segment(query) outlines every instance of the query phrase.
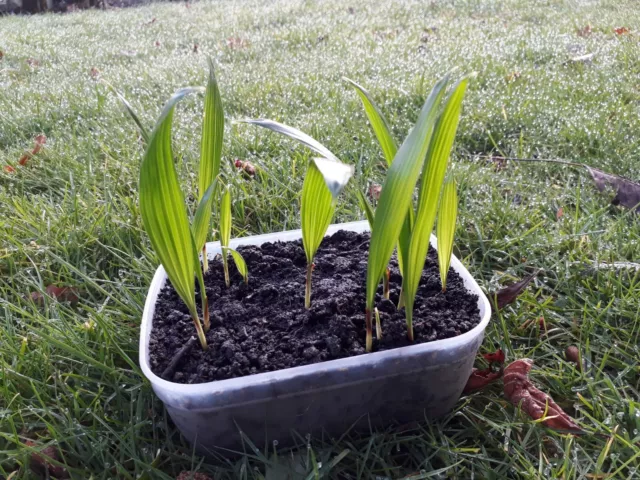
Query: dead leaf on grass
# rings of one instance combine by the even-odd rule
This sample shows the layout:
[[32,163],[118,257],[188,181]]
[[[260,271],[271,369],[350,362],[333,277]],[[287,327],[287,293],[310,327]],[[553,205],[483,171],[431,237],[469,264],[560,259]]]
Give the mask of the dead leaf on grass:
[[252,177],[255,176],[256,170],[254,165],[248,161],[244,161],[240,159],[236,159],[234,163],[235,167],[239,170]]
[[614,32],[618,35],[625,35],[630,33],[630,29],[628,27],[622,26],[620,27],[618,27],[614,28]]
[[[68,479],[69,475],[68,471],[62,466],[51,462],[52,459],[55,462],[61,462],[57,447],[49,446],[43,449],[39,452],[33,452],[30,456],[30,467],[33,472],[45,478]],[[30,447],[37,448],[37,443],[31,440],[26,440],[25,444]]]
[[42,147],[46,144],[46,140],[47,140],[46,136],[41,134],[35,137],[34,142],[35,142],[34,147],[32,150],[24,153],[19,160],[19,164],[24,167],[30,159],[41,151]]
[[592,29],[591,25],[587,24],[587,25],[581,28],[576,29],[576,32],[578,36],[583,37],[587,37],[591,35],[592,33]]
[[[75,305],[79,300],[79,290],[73,287],[60,287],[53,285],[48,285],[45,290],[45,294],[55,299],[60,302],[68,302]],[[42,305],[44,302],[44,295],[40,292],[31,292],[31,299],[37,304]]]
[[595,168],[584,165],[589,172],[599,191],[602,192],[608,189],[612,189],[616,194],[612,201],[614,205],[621,205],[634,210],[640,213],[640,183],[635,182],[623,177],[616,175],[607,173]]
[[529,373],[533,364],[532,359],[520,359],[507,366],[504,371],[504,394],[506,399],[516,406],[518,406],[534,420],[539,421],[548,427],[561,432],[576,434],[585,434],[584,430],[579,427],[570,416],[563,411],[549,395],[536,388],[529,379]]
[[513,284],[507,286],[501,289],[494,294],[494,305],[498,311],[511,303],[521,294],[531,281],[534,279],[538,272],[536,272]]

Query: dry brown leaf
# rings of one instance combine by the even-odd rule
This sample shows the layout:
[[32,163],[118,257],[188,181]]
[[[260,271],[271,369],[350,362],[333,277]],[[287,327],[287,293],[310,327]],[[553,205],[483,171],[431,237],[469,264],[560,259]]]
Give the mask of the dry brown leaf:
[[614,28],[614,32],[618,35],[623,35],[628,34],[630,33],[630,29],[627,27],[621,26],[623,27],[618,27]]
[[[61,302],[68,302],[75,305],[79,300],[79,290],[73,287],[60,287],[53,285],[48,285],[45,290],[45,294]],[[36,303],[40,305],[44,303],[44,295],[40,292],[31,292],[31,299]]]
[[578,370],[582,370],[581,365],[580,354],[579,349],[575,346],[568,346],[565,351],[566,360],[575,364]]
[[9,165],[5,165],[3,168],[3,171],[8,174],[13,173],[15,172],[15,168],[13,166]]
[[577,35],[581,37],[587,37],[591,35],[592,33],[592,29],[591,25],[588,24],[582,28],[578,28],[576,31]]
[[98,69],[96,67],[92,67],[89,73],[91,78],[95,79],[99,77],[100,73]]
[[536,272],[513,284],[507,286],[501,289],[494,294],[494,306],[499,310],[511,303],[520,295],[537,274],[539,272]]
[[[53,463],[50,461],[61,462],[57,447],[49,446],[43,449],[39,452],[32,452],[30,458],[30,467],[33,472],[45,478],[68,479],[69,475],[68,471],[62,466]],[[31,440],[26,440],[25,444],[30,447],[37,448],[37,444]]]
[[379,200],[381,194],[382,188],[381,184],[377,184],[373,183],[369,188],[369,195],[371,199],[375,201]]
[[634,210],[640,213],[640,184],[620,176],[604,172],[601,170],[587,166],[585,166],[595,183],[598,190],[602,192],[607,189],[611,189],[617,193],[611,202],[615,205],[621,205]]
[[472,372],[462,392],[468,394],[479,390],[494,382],[503,376],[503,368],[498,371],[493,371],[490,366],[486,369],[481,369],[473,368]]
[[556,215],[556,219],[559,220],[564,216],[564,211],[562,207],[561,207],[557,210]]
[[255,166],[248,161],[244,161],[239,159],[236,159],[234,163],[235,167],[239,170],[252,177],[255,176],[256,170],[255,171]]
[[529,373],[533,364],[532,359],[520,359],[507,366],[504,371],[504,397],[513,404],[518,406],[534,420],[542,420],[543,425],[558,431],[575,434],[581,434],[586,433],[574,421],[571,417],[564,412],[549,395],[536,388],[529,379]]
[[25,152],[20,158],[18,163],[22,166],[25,166],[32,157],[40,152],[42,148],[46,143],[46,136],[41,134],[35,137],[34,142],[35,142],[34,147],[31,151]]

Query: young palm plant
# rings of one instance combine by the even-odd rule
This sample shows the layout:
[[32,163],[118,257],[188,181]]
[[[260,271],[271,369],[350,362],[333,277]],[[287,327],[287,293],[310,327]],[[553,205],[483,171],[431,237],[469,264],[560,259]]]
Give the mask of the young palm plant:
[[[403,280],[400,302],[405,308],[409,340],[413,341],[413,308],[419,282],[428,250],[430,235],[433,228],[437,206],[451,148],[456,131],[467,80],[463,79],[454,86],[440,113],[441,106],[449,80],[447,76],[437,83],[425,102],[415,126],[390,161],[389,157],[393,149],[391,135],[382,115],[365,90],[355,84],[365,107],[366,112],[383,149],[389,166],[373,221],[367,271],[366,304],[365,316],[366,324],[366,350],[372,351],[372,315],[374,311],[375,293],[394,249],[397,245],[399,265]],[[414,188],[421,174],[417,211],[414,212],[412,204]]]
[[[171,283],[189,310],[200,342],[203,349],[207,347],[205,335],[210,326],[208,307],[203,271],[207,262],[204,248],[209,233],[213,200],[217,186],[217,177],[219,172],[223,129],[223,119],[222,106],[212,64],[210,61],[210,75],[205,97],[205,110],[202,134],[199,187],[199,201],[191,226],[187,213],[187,209],[174,164],[171,137],[172,120],[176,104],[188,94],[204,90],[197,87],[180,89],[166,104],[151,134],[146,133],[141,123],[137,122],[146,141],[146,149],[141,166],[139,183],[140,209],[142,220],[150,241],[164,268]],[[201,323],[196,304],[194,275],[199,283],[203,317]],[[203,251],[203,268],[200,267],[199,253]]]
[[308,135],[301,131],[274,121],[262,119],[245,120],[246,123],[257,125],[282,134],[296,140],[322,156],[311,160],[307,169],[303,185],[301,201],[301,222],[303,242],[307,263],[305,287],[305,308],[311,308],[311,288],[314,257],[325,235],[335,211],[337,197],[346,185],[353,174],[353,167],[343,164],[330,150]]

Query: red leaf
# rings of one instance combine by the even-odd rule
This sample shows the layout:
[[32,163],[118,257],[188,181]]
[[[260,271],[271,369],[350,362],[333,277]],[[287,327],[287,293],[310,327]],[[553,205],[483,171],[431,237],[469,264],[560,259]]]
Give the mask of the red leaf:
[[15,168],[14,167],[9,165],[5,165],[3,168],[3,171],[6,173],[13,173],[15,172]]
[[536,272],[513,284],[506,286],[495,293],[495,305],[498,310],[513,302],[524,290],[537,274],[539,272]]
[[488,362],[490,363],[495,362],[495,363],[504,364],[505,360],[505,356],[504,352],[500,349],[496,351],[495,352],[483,354],[484,359]]
[[[72,287],[60,287],[53,285],[48,285],[45,290],[45,294],[61,302],[68,302],[75,305],[79,300],[78,293],[79,293],[77,289]],[[36,303],[40,305],[44,303],[44,297],[42,293],[38,292],[33,292],[31,295],[31,299]]]
[[559,220],[564,216],[564,212],[562,207],[560,207],[557,211],[556,215],[556,219]]
[[462,393],[471,393],[481,389],[494,382],[503,376],[503,371],[502,367],[499,371],[493,371],[490,367],[482,370],[475,368],[474,367]]
[[[63,466],[51,463],[51,459],[57,462],[60,462],[59,451],[53,446],[48,446],[41,450],[41,452],[32,452],[30,458],[30,467],[33,472],[46,478],[52,477],[59,479],[64,479],[69,478],[69,474]],[[37,444],[31,440],[26,440],[25,445],[32,447],[37,447]]]
[[618,35],[624,35],[630,33],[630,29],[627,27],[623,27],[625,26],[621,27],[614,28],[614,32]]
[[255,166],[248,161],[244,161],[239,159],[236,159],[234,163],[234,164],[237,169],[242,171],[250,176],[255,176],[256,170],[255,171]]
[[24,167],[28,162],[29,159],[40,152],[42,148],[42,146],[46,144],[46,136],[41,134],[41,135],[36,136],[34,140],[35,144],[33,149],[29,152],[24,153],[19,160],[19,164]]
[[518,406],[534,420],[541,420],[544,425],[555,430],[575,434],[583,434],[584,432],[554,401],[551,397],[534,386],[529,379],[529,373],[533,364],[531,359],[522,359],[513,362],[504,369],[504,397],[513,404]]
[[636,212],[640,213],[640,184],[620,176],[607,173],[595,168],[585,166],[589,172],[596,185],[597,188],[601,193],[610,187],[616,194],[612,200],[612,204],[616,205],[620,204],[628,208],[633,208]]

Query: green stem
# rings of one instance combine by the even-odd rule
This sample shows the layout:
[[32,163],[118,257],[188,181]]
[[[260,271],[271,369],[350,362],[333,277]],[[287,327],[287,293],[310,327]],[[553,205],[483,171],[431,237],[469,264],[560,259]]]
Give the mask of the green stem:
[[197,313],[192,313],[192,317],[196,330],[198,338],[201,344],[202,349],[205,350],[207,349],[207,343],[204,331],[203,330],[202,325],[198,317]]
[[390,271],[388,267],[387,268],[385,273],[383,276],[383,295],[385,299],[389,299],[390,281]]
[[366,352],[372,352],[372,313],[370,308],[366,308],[365,312],[366,334]]
[[202,292],[202,302],[203,318],[204,332],[208,332],[210,328],[210,321],[209,310],[208,299],[205,292]]
[[305,289],[305,308],[309,309],[311,305],[311,287],[312,279],[313,263],[308,263],[307,266],[306,276]]
[[378,340],[382,340],[382,330],[380,316],[377,306],[374,311],[375,311],[376,327],[376,336]]
[[228,264],[228,257],[227,253],[224,249],[223,251],[222,258],[223,262],[223,266],[225,282],[227,288],[230,287],[230,282]]
[[413,306],[409,307],[411,308],[407,307],[405,309],[406,318],[407,330],[407,336],[410,342],[413,342],[414,340],[413,323],[412,319],[413,315]]
[[209,268],[208,263],[207,251],[206,244],[203,246],[202,253],[202,264],[203,274],[207,272]]

